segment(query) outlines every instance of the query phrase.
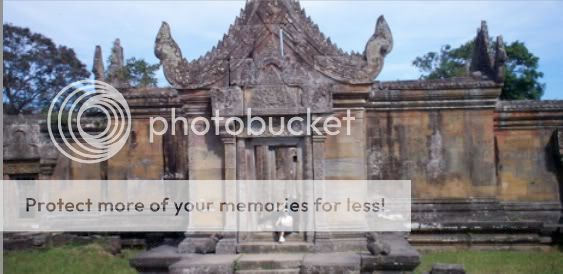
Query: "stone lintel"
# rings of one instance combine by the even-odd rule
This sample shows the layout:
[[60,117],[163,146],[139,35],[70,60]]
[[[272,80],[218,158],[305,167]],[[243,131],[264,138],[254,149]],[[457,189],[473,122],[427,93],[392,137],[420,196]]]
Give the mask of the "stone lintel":
[[364,106],[373,111],[429,110],[444,109],[494,109],[501,91],[501,87],[496,85],[486,85],[482,82],[471,82],[463,84],[452,82],[445,82],[433,83],[426,81],[419,81],[412,83],[406,80],[403,86],[399,83],[395,83],[388,85],[383,84],[376,86],[370,91],[368,101]]
[[391,81],[375,82],[372,87],[377,90],[434,90],[475,89],[490,89],[488,88],[498,89],[502,88],[502,84],[497,83],[493,81],[477,79],[470,77],[456,77],[448,79],[426,80],[407,80]]
[[495,130],[551,130],[559,128],[563,128],[563,100],[549,100],[545,101],[525,100],[520,101],[499,101],[496,106],[495,121]]
[[182,106],[182,104],[178,98],[176,90],[168,88],[140,88],[138,89],[122,89],[124,98],[126,99],[130,109],[132,118],[134,119],[141,118],[145,118],[153,116],[158,116],[168,118],[171,114],[171,109],[176,108],[176,115],[181,114],[179,110]]
[[563,112],[563,100],[516,100],[512,101],[499,101],[496,106],[496,111],[500,113],[523,112]]

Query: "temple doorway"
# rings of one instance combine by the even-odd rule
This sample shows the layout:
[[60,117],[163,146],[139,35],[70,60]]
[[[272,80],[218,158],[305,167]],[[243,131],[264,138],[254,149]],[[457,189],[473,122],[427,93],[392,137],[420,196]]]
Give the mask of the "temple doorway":
[[[254,139],[246,139],[244,152],[239,150],[239,156],[245,157],[244,165],[246,177],[238,179],[255,180],[281,180],[285,181],[298,180],[303,180],[304,158],[303,142],[302,138],[256,138]],[[303,192],[299,189],[296,189],[295,184],[276,183],[273,189],[258,191],[258,193],[266,193],[271,196],[265,198],[269,200],[299,199]],[[277,241],[279,234],[271,232],[255,232],[251,233],[239,233],[239,242],[272,241]],[[306,233],[300,232],[292,232],[284,238],[288,242],[301,242],[306,240]],[[300,221],[297,216],[293,218],[294,226],[298,227]],[[272,227],[263,227],[264,230],[268,230]],[[269,186],[273,186],[270,184],[264,184],[264,187]],[[257,216],[258,220],[262,216]]]

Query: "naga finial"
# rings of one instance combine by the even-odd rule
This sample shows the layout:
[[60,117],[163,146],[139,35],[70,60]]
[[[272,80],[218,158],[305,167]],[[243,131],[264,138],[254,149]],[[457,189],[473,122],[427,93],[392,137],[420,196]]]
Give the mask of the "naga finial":
[[157,35],[155,42],[155,54],[157,58],[161,61],[166,79],[172,84],[177,85],[181,76],[178,73],[178,69],[180,65],[184,60],[182,56],[181,50],[177,44],[172,37],[169,25],[165,22],[162,22],[162,24]]
[[384,59],[387,54],[390,53],[393,47],[393,39],[391,31],[384,17],[385,16],[380,16],[377,21],[374,33],[367,43],[364,54],[365,58],[367,62],[368,69],[371,73],[374,78],[380,73],[383,67]]

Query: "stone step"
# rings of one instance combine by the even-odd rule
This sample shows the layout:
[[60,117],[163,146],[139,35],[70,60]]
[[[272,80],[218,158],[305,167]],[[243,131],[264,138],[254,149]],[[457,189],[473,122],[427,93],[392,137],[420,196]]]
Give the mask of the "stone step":
[[[249,241],[258,241],[262,242],[269,241],[277,241],[277,239],[272,232],[256,232],[258,233],[253,233],[249,235],[248,236]],[[290,234],[285,236],[286,242],[302,242],[303,240],[303,235],[297,234],[299,233],[292,233]]]
[[302,253],[309,252],[313,251],[313,245],[309,243],[303,242],[289,242],[281,243],[268,241],[260,242],[248,242],[240,243],[238,247],[238,253],[248,253],[252,254],[259,253]]
[[296,269],[271,269],[251,270],[240,270],[235,272],[235,273],[240,274],[297,274],[301,273],[299,268],[294,268]]
[[304,256],[303,254],[245,254],[240,257],[236,263],[237,267],[237,271],[241,271],[250,270],[254,271],[259,270],[277,270],[296,269],[300,269]]

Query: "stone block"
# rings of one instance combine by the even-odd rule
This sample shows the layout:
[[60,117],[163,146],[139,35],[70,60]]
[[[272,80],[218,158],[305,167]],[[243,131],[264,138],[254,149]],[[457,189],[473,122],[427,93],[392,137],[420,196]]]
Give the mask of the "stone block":
[[275,254],[245,254],[240,257],[237,262],[237,270],[255,270],[288,269],[293,269],[300,268],[303,261],[303,254],[287,254],[277,253]]
[[309,254],[304,257],[302,269],[302,273],[306,274],[313,273],[360,273],[360,267],[361,259],[360,255],[353,253],[326,253],[324,254]]
[[420,254],[409,243],[406,239],[404,234],[396,233],[380,233],[377,238],[389,245],[390,249],[389,253],[385,255],[374,255],[366,253],[361,254],[361,264],[362,272],[383,271],[401,271],[405,272],[412,271],[420,264]]
[[[212,253],[210,252],[201,252],[208,249],[212,247],[210,245],[210,241],[209,237],[186,237],[178,246],[178,252],[181,253]],[[213,245],[213,252],[215,251],[215,247]]]
[[216,246],[215,251],[216,254],[236,254],[237,243],[235,238],[230,238],[226,239],[224,238],[220,240],[219,241]]
[[51,237],[51,244],[54,246],[59,246],[66,245],[72,242],[73,242],[76,237],[76,236],[72,234],[62,233],[60,234],[56,234]]
[[464,274],[466,273],[464,269],[463,265],[455,264],[444,264],[438,263],[433,265],[430,274]]
[[235,269],[235,262],[239,256],[237,255],[193,255],[189,257],[186,257],[178,262],[170,266],[169,270],[171,274],[188,274],[211,273],[234,273]]
[[155,274],[159,273],[165,274],[169,273],[169,267],[182,259],[189,258],[197,255],[189,254],[179,254],[176,248],[172,246],[164,245],[152,249],[148,251],[142,253],[130,260],[130,265],[136,269],[140,273],[147,273]]

